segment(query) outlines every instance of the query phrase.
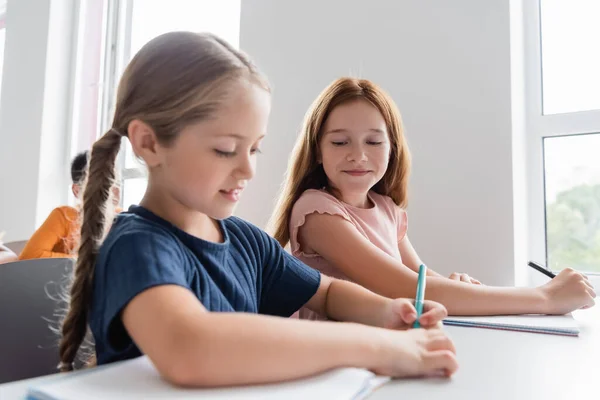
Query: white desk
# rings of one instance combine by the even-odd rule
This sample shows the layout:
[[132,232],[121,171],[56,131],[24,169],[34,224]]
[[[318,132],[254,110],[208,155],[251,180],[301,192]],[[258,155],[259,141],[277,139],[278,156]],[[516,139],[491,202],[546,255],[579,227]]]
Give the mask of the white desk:
[[405,399],[416,398],[432,400],[439,399],[448,400],[479,399],[494,400],[498,399],[507,400],[534,399],[546,400],[563,399],[600,399],[600,306],[596,305],[592,310],[578,311],[574,317],[579,321],[581,332],[579,337],[569,337],[543,334],[527,333],[459,327],[445,327],[446,330],[455,342],[460,368],[451,379],[429,380],[395,380],[385,385],[370,396],[368,400]]
[[[453,400],[478,399],[494,400],[499,399],[508,400],[531,399],[549,400],[560,399],[600,399],[600,305],[591,310],[578,312],[575,317],[580,321],[581,333],[577,338],[552,335],[457,327],[445,327],[457,346],[460,369],[452,379],[398,380],[390,382],[370,396],[368,400],[404,399],[408,398]],[[50,376],[0,385],[0,400],[24,399],[28,387],[39,384],[44,380],[54,378]]]

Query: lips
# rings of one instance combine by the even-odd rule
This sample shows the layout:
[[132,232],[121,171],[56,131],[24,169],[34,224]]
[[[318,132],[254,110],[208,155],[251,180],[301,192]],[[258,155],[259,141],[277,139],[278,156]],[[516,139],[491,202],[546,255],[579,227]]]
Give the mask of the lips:
[[355,169],[357,170],[344,170],[343,172],[352,176],[363,176],[369,173],[371,171],[367,170],[361,170]]
[[235,202],[239,201],[240,196],[244,188],[242,187],[237,187],[237,188],[225,190],[220,190],[219,193],[221,194],[227,199],[231,201]]

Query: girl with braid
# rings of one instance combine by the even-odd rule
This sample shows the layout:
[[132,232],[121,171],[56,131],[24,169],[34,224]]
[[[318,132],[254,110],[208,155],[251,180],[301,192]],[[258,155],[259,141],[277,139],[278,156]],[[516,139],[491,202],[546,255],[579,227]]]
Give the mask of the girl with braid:
[[[84,190],[80,248],[70,292],[70,306],[63,322],[60,346],[61,370],[71,370],[89,326],[94,339],[96,363],[103,364],[147,355],[164,378],[175,384],[187,386],[219,386],[285,381],[344,366],[361,367],[392,376],[451,375],[457,368],[454,345],[438,327],[447,310],[438,303],[428,301],[419,322],[428,329],[408,329],[416,319],[415,306],[407,299],[386,299],[356,285],[322,275],[286,253],[273,238],[249,223],[231,215],[244,188],[254,174],[259,145],[266,133],[270,106],[270,86],[248,57],[214,35],[174,32],[157,37],[144,46],[128,65],[120,82],[112,127],[92,146],[87,185]],[[140,204],[117,216],[108,232],[107,207],[115,175],[115,161],[124,136],[129,140],[136,155],[144,161],[149,171],[148,187]],[[303,306],[328,316],[332,321],[318,322],[287,318]]]

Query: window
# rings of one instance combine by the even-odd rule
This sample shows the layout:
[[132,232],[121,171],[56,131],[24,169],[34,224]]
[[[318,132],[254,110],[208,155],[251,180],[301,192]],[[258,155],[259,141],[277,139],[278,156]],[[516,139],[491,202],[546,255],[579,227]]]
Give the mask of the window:
[[600,2],[596,0],[542,0],[540,9],[541,15],[541,30],[543,93],[543,108],[544,114],[564,113],[600,109],[600,53],[598,49],[600,36]]
[[[166,3],[162,0],[130,0],[121,5],[113,1],[114,19],[119,20],[112,22],[115,34],[112,39],[115,48],[120,47],[113,59],[113,67],[106,67],[115,71],[111,79],[107,79],[109,99],[114,99],[119,78],[124,68],[129,61],[142,46],[154,37],[167,32],[184,30],[198,32],[211,32],[225,39],[235,47],[239,47],[241,0],[171,0]],[[124,141],[124,154],[121,160],[122,170],[122,203],[124,210],[132,204],[138,204],[146,189],[145,167],[135,157],[128,141]],[[113,110],[111,106],[107,104],[104,111],[112,117]],[[110,124],[110,118],[104,118],[105,125]]]
[[579,270],[600,272],[600,134],[550,137],[544,139],[546,218],[547,242],[547,260],[549,268],[558,269],[562,266],[570,266]]
[[544,260],[551,269],[558,270],[568,266],[592,274],[600,274],[600,53],[596,50],[600,41],[600,26],[596,21],[600,11],[600,3],[596,0],[539,0],[523,3],[525,20],[526,116],[528,155],[530,258]]
[[102,82],[102,66],[105,53],[103,48],[106,18],[106,0],[85,0],[79,2],[77,33],[77,37],[73,99],[72,126],[71,156],[90,148],[102,130],[100,118],[100,105]]

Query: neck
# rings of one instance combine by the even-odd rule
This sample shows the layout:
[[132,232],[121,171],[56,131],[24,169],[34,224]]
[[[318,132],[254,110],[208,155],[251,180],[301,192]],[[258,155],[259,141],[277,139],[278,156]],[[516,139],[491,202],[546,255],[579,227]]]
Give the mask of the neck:
[[364,192],[343,192],[339,190],[331,188],[330,190],[334,195],[336,197],[343,202],[354,207],[367,209],[373,206],[370,201],[368,197],[368,191]]
[[191,235],[207,241],[216,242],[223,242],[223,236],[219,226],[218,222],[203,213],[189,208],[168,194],[164,190],[160,190],[149,181],[148,187],[140,205],[162,218],[170,222],[178,228]]

